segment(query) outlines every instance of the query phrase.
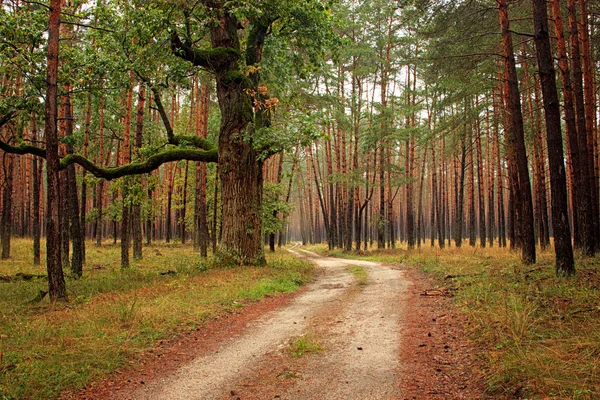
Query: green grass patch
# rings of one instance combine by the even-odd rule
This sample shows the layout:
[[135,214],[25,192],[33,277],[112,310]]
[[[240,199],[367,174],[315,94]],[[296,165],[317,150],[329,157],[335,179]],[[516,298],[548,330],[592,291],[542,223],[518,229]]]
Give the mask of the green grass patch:
[[[250,301],[256,301],[265,296],[292,292],[311,279],[313,265],[283,251],[267,255],[267,265],[262,267],[209,268],[189,246],[177,245],[144,247],[144,260],[134,262],[130,269],[121,271],[119,247],[110,245],[98,248],[87,242],[87,261],[82,279],[77,280],[67,277],[69,303],[51,305],[47,299],[36,303],[29,302],[47,286],[45,279],[19,280],[8,283],[0,282],[0,399],[55,399],[61,391],[80,388],[120,367],[135,367],[136,359],[155,345],[157,340],[177,335],[194,328],[220,313],[232,311]],[[34,274],[45,274],[45,268],[32,265],[31,241],[23,239],[13,239],[13,259],[0,261],[0,275],[12,276],[19,272]]]
[[301,357],[307,354],[313,354],[321,352],[323,348],[320,344],[317,339],[316,339],[310,335],[302,335],[297,338],[290,343],[288,347],[288,351],[290,355],[295,358]]
[[351,266],[347,268],[349,269],[349,270],[353,275],[357,281],[358,285],[367,285],[368,274],[366,270],[363,267],[359,266]]
[[520,254],[506,249],[470,247],[440,249],[429,245],[409,251],[405,247],[394,250],[376,250],[360,253],[329,252],[326,246],[320,245],[312,248],[312,251],[341,257],[363,259],[418,267],[437,278],[440,286],[456,288],[455,300],[469,319],[468,336],[488,351],[484,352],[489,370],[488,381],[490,393],[505,398],[536,398],[591,399],[600,398],[600,261],[598,257],[591,259],[576,258],[578,274],[572,278],[556,278],[554,268],[554,254],[552,249],[538,253],[538,264],[527,267],[520,262]]

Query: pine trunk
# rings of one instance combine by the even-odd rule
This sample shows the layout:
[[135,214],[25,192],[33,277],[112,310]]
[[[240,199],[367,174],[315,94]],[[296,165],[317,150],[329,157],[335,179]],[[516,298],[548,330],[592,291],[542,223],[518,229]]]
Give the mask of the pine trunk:
[[[141,260],[143,257],[143,238],[142,225],[141,206],[139,196],[136,195],[131,208],[132,226],[133,256],[134,260]],[[135,147],[136,159],[141,156],[140,152],[143,144],[144,117],[146,90],[145,85],[141,83],[138,95],[138,100],[136,116],[135,139]],[[135,179],[137,183],[141,183],[141,177],[136,177]],[[134,185],[140,189],[141,190],[142,185]]]
[[[200,251],[201,257],[207,257],[209,240],[208,227],[207,205],[206,198],[207,170],[205,163],[196,163],[196,180],[195,203],[194,207],[195,213],[195,222],[194,247]],[[200,87],[197,96],[196,106],[195,125],[196,135],[203,138],[207,137],[208,120],[209,84],[203,83]]]
[[4,260],[10,258],[12,228],[13,200],[14,165],[15,156],[8,153],[4,153],[2,158],[3,164],[2,166],[5,172],[4,177],[4,181],[2,185],[2,209],[0,227],[0,239],[2,242],[2,248],[1,259]]
[[507,137],[507,144],[511,154],[514,154],[517,181],[513,182],[514,192],[514,199],[518,201],[516,205],[522,250],[522,261],[528,265],[536,262],[536,254],[531,187],[524,138],[524,130],[515,59],[513,49],[512,38],[509,25],[507,0],[498,0],[499,19],[502,30],[502,41],[504,56],[504,60],[508,91],[507,95],[510,118],[510,128]]
[[46,227],[47,267],[50,301],[66,300],[67,296],[61,260],[59,209],[58,199],[59,193],[59,181],[58,177],[59,167],[57,124],[58,107],[57,102],[57,89],[60,19],[62,0],[51,0],[48,32],[46,89],[45,108],[45,123],[47,174],[47,214]]
[[[126,177],[122,189],[122,202],[123,200],[121,227],[121,268],[125,269],[130,267],[129,253],[131,241],[130,225],[131,225],[130,217],[131,209],[130,202],[131,194],[131,177]],[[134,72],[130,72],[130,88],[127,89],[126,104],[126,111],[124,121],[123,150],[121,154],[121,164],[123,165],[131,163],[131,122],[133,95]]]
[[580,234],[583,256],[592,257],[595,253],[595,243],[596,241],[594,229],[593,200],[593,175],[590,174],[593,168],[589,159],[584,98],[583,79],[583,75],[581,61],[581,56],[575,0],[568,0],[568,15],[570,28],[571,48],[571,64],[573,76],[573,90],[575,110],[575,119],[576,133],[578,145],[579,170],[581,175],[581,181],[582,185],[580,193],[582,199],[581,203],[581,207],[578,211],[578,215],[580,224]]
[[[69,236],[72,243],[72,256],[70,265],[72,274],[76,277],[81,277],[83,270],[83,243],[82,230],[80,225],[79,204],[77,192],[75,164],[72,164],[66,168],[63,176],[66,181],[67,191],[66,196],[68,215],[67,225],[70,233],[66,240],[68,246]],[[65,136],[68,138],[73,135],[73,120],[71,100],[69,92],[66,93],[64,106],[65,128]],[[67,154],[73,154],[74,150],[72,144],[66,145]],[[70,85],[67,85],[67,90],[70,90]]]
[[552,220],[555,242],[556,266],[556,273],[560,276],[569,276],[575,273],[570,231],[568,224],[568,206],[566,188],[566,177],[563,152],[559,103],[548,29],[546,0],[533,0],[535,39],[540,79],[542,88],[546,123],[548,155],[549,156],[552,206]]
[[[41,261],[41,237],[40,214],[40,202],[41,180],[41,168],[44,162],[38,159],[40,158],[33,156],[32,161],[33,187],[33,206],[32,204],[33,222],[32,230],[33,236],[33,257],[34,265],[40,265]],[[32,133],[32,139],[35,143],[38,140],[36,118],[34,114],[31,121]]]
[[[480,246],[485,248],[486,244],[486,224],[485,201],[484,172],[483,156],[481,138],[481,132],[479,120],[476,120],[475,140],[477,163],[478,197],[479,230]],[[478,105],[476,101],[476,106]]]

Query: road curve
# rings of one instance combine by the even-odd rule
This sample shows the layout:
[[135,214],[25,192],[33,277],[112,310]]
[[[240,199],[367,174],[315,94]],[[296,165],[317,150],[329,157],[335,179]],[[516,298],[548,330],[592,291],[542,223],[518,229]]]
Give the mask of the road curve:
[[[317,277],[304,292],[287,305],[269,313],[250,323],[241,335],[225,339],[217,349],[184,365],[170,375],[164,376],[144,386],[126,398],[138,400],[189,400],[230,398],[249,399],[273,398],[288,399],[388,399],[400,397],[397,373],[400,367],[398,356],[405,305],[404,294],[409,284],[403,277],[403,272],[375,262],[322,257],[295,247],[290,250],[299,256],[308,258],[318,266]],[[260,365],[275,353],[283,354],[283,350],[292,339],[306,333],[315,334],[324,350],[307,358],[301,373],[296,375],[291,384],[281,385],[260,375]],[[358,285],[348,266],[362,266],[369,275],[366,284]]]

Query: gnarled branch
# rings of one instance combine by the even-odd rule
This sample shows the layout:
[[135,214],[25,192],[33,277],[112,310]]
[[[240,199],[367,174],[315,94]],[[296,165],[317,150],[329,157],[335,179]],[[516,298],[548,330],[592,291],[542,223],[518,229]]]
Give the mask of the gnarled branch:
[[[78,164],[96,177],[110,180],[130,175],[136,175],[148,173],[158,168],[165,163],[183,160],[203,162],[218,162],[218,148],[207,140],[190,136],[175,136],[175,143],[185,144],[188,143],[203,150],[191,149],[184,149],[178,148],[166,150],[155,154],[151,156],[143,162],[136,162],[117,167],[113,167],[101,168],[83,156],[79,155],[70,154],[61,159],[60,164],[61,171],[72,164]],[[0,141],[0,149],[7,153],[23,155],[30,154],[46,159],[46,150],[34,146],[23,144],[16,146]]]
[[13,146],[0,140],[0,149],[7,153],[23,155],[27,154],[31,154],[42,158],[46,158],[46,150],[33,146],[24,144],[16,145],[18,146]]
[[138,175],[148,173],[158,168],[165,163],[183,160],[203,162],[217,162],[217,150],[214,148],[210,150],[180,149],[171,149],[153,155],[143,162],[136,162],[117,167],[101,168],[96,165],[84,157],[79,155],[68,155],[61,160],[59,168],[63,169],[72,164],[77,164],[98,178],[103,178],[109,180],[131,175]]
[[204,68],[212,72],[215,72],[221,69],[225,65],[239,58],[240,56],[239,52],[232,48],[223,48],[219,47],[210,49],[199,49],[194,47],[186,40],[182,41],[176,31],[171,34],[171,48],[174,54],[181,58],[190,62],[196,66]]

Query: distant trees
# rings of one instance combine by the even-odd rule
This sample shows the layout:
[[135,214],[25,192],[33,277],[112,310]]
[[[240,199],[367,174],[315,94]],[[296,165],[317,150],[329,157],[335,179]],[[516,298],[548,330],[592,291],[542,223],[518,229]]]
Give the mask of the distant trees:
[[[314,202],[301,195],[302,231],[324,231],[331,247],[348,249],[347,238],[353,235],[356,249],[365,249],[376,243],[378,248],[391,247],[398,238],[410,248],[428,240],[444,248],[451,240],[460,247],[468,237],[468,245],[507,246],[521,251],[525,263],[536,261],[536,241],[544,248],[553,235],[559,276],[573,273],[569,233],[573,230],[575,247],[588,256],[594,254],[589,239],[598,213],[588,208],[598,203],[591,197],[597,193],[597,138],[592,128],[598,123],[586,108],[598,102],[591,94],[599,70],[582,65],[594,57],[588,36],[597,34],[589,28],[589,1],[552,2],[557,13],[570,10],[574,24],[566,35],[558,33],[562,23],[556,16],[550,25],[557,27],[557,45],[563,85],[549,82],[554,66],[538,53],[537,62],[530,37],[539,38],[540,21],[549,19],[538,15],[535,27],[532,8],[510,2],[494,1],[496,14],[479,2],[455,2],[428,7],[423,2],[406,2],[399,8],[344,1],[337,12],[349,16],[337,29],[345,45],[325,75],[317,75],[324,101],[315,105],[324,114],[323,139],[304,153],[310,161],[306,170],[317,185]],[[564,101],[567,148],[567,166],[561,153],[562,125],[552,108]],[[552,88],[563,89],[562,96],[548,100]],[[578,91],[570,89],[575,78],[584,83]],[[584,157],[593,161],[594,168],[580,166]],[[567,172],[567,188],[562,188],[561,172]],[[577,72],[576,54],[580,54],[581,74]],[[571,202],[563,204],[561,198],[566,193]],[[489,35],[502,27],[502,35]],[[565,35],[570,41],[570,49],[565,44]],[[321,218],[307,218],[311,213]],[[580,102],[577,109],[576,91]]]
[[[292,237],[308,243],[323,241],[347,251],[395,247],[400,241],[410,248],[421,246],[509,246],[522,252],[524,263],[536,262],[536,241],[544,249],[553,235],[559,275],[573,273],[570,243],[585,256],[594,256],[599,244],[598,180],[600,173],[596,90],[598,72],[598,5],[584,0],[552,1],[552,20],[542,14],[542,4],[505,2],[342,1],[334,5],[318,0],[305,2],[247,1],[141,6],[115,1],[73,6],[57,21],[61,55],[55,67],[47,20],[54,11],[28,3],[5,1],[0,12],[0,81],[0,130],[2,206],[0,238],[4,257],[10,256],[10,235],[33,235],[37,263],[41,236],[49,238],[49,272],[58,288],[62,266],[70,265],[72,276],[80,276],[85,260],[84,235],[102,245],[104,238],[121,239],[123,268],[128,266],[131,240],[134,260],[142,257],[142,240],[192,241],[202,257],[218,252],[223,260],[234,263],[262,263],[264,243],[272,248]],[[559,82],[553,81],[553,53],[558,57]],[[53,299],[64,296],[60,289],[51,289]],[[56,69],[56,86],[46,74]],[[45,167],[49,185],[40,182]],[[48,110],[56,96],[56,111]],[[559,145],[565,143],[565,157]]]

